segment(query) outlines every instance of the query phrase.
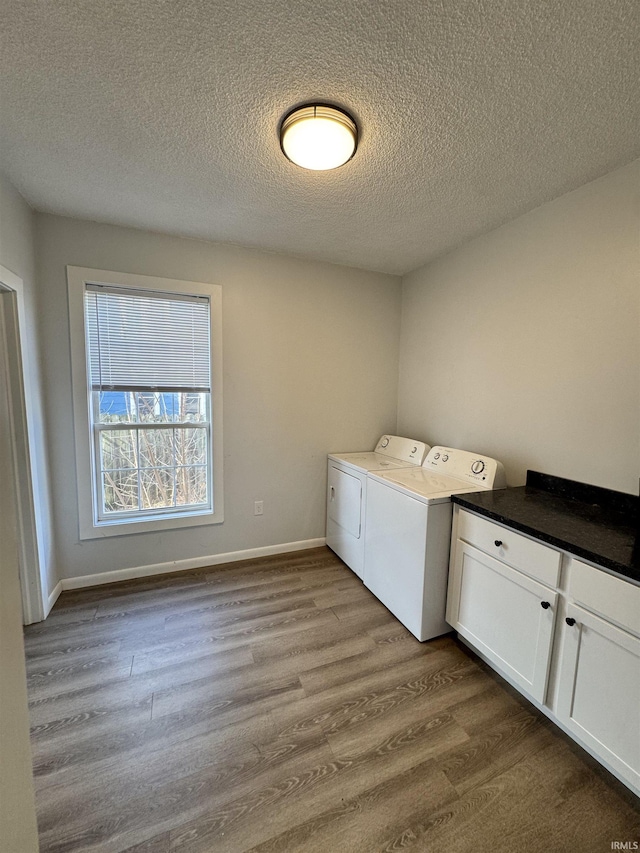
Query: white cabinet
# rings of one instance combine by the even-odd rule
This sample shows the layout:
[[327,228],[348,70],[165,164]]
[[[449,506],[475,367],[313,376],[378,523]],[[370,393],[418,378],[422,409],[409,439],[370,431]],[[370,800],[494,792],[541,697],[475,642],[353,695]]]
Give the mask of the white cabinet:
[[450,587],[450,605],[446,620],[479,651],[509,677],[511,681],[541,703],[545,699],[552,645],[557,593],[529,577],[458,539]]
[[640,639],[576,605],[568,604],[566,618],[573,622],[566,626],[561,647],[561,662],[556,716],[563,726],[633,785],[640,789]]
[[464,511],[458,510],[456,516],[456,536],[458,540],[469,543],[506,564],[552,588],[557,587],[560,575],[561,553],[557,550],[496,523]]
[[455,506],[446,615],[447,621],[482,657],[633,790],[640,795],[640,586],[626,581],[534,539]]
[[568,566],[567,604],[562,633],[556,715],[562,725],[634,787],[640,790],[640,587],[625,582],[576,559],[571,559]]

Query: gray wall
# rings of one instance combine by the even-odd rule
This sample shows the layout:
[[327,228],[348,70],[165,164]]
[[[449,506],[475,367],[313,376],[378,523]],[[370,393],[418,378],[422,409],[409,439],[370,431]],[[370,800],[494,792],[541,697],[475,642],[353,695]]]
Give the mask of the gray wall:
[[399,431],[410,434],[426,429],[428,440],[487,453],[504,461],[510,486],[523,483],[528,468],[637,494],[640,469],[640,268],[638,198],[640,160],[537,209],[410,274],[404,279],[399,390]]
[[[396,430],[401,285],[400,278],[244,249],[47,215],[37,215],[40,299],[46,322],[41,328],[52,475],[56,490],[54,512],[59,564],[66,578],[324,537],[326,453],[333,450],[356,450],[372,446],[382,432]],[[223,286],[225,502],[224,524],[79,542],[71,398],[71,375],[65,268],[66,264],[219,284]],[[253,501],[264,500],[264,516],[253,516]]]

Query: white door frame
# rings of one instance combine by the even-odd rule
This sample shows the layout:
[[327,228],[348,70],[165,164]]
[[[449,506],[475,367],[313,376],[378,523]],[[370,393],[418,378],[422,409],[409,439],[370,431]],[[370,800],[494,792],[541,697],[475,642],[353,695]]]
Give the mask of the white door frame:
[[42,560],[38,514],[34,498],[37,491],[35,476],[36,468],[30,436],[33,432],[33,418],[24,368],[26,358],[20,334],[26,328],[23,280],[0,264],[0,321],[3,325],[4,355],[9,393],[9,415],[12,428],[11,440],[17,509],[17,529],[19,544],[20,572],[24,625],[44,620],[48,607],[48,595]]

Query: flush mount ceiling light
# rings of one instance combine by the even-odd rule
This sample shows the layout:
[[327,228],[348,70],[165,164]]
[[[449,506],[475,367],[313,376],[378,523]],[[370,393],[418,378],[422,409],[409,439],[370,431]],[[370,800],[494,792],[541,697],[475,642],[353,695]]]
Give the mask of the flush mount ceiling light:
[[318,104],[313,104],[296,108],[285,116],[280,126],[280,140],[282,149],[286,157],[294,163],[304,168],[312,170],[328,170],[336,168],[347,162],[355,154],[358,133],[355,121],[346,113],[334,107]]

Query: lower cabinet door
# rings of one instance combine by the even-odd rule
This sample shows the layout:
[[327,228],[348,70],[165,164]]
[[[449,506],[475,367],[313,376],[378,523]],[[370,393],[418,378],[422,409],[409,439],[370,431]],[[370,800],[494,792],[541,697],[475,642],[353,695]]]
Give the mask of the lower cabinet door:
[[552,645],[557,597],[556,592],[458,539],[452,570],[454,575],[450,582],[449,594],[453,599],[449,604],[447,612],[451,625],[516,685],[542,704],[545,699]]
[[583,609],[576,605],[569,605],[562,643],[557,718],[587,746],[634,786],[636,790],[640,789],[640,639]]

